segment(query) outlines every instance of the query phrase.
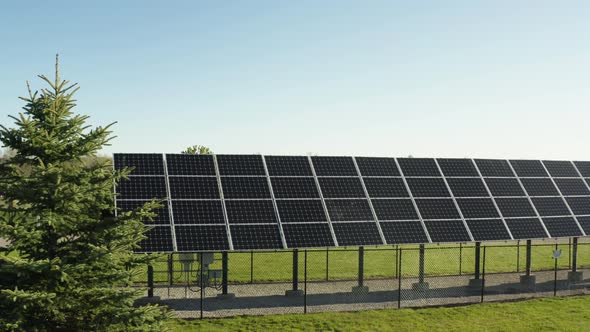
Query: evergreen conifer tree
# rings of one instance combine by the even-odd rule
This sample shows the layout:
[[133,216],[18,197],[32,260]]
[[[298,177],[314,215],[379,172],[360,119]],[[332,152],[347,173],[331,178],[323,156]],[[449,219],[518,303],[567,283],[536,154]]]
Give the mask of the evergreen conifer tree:
[[[55,80],[39,76],[49,86],[39,92],[32,92],[29,84],[29,97],[21,98],[26,103],[21,114],[14,118],[15,128],[0,127],[0,142],[14,153],[12,157],[0,162],[0,237],[9,243],[0,250],[0,331],[46,330],[99,331],[163,330],[162,323],[169,315],[162,307],[151,305],[137,307],[133,305],[141,290],[132,287],[131,280],[137,268],[150,262],[154,257],[132,253],[146,230],[141,220],[155,216],[151,211],[159,205],[155,202],[148,203],[136,211],[121,213],[115,219],[114,210],[113,185],[127,176],[131,170],[114,171],[110,159],[98,158],[96,153],[112,139],[110,125],[93,129],[86,125],[89,116],[74,114],[76,85],[60,79],[56,60]],[[88,158],[96,158],[95,162],[88,163]]]

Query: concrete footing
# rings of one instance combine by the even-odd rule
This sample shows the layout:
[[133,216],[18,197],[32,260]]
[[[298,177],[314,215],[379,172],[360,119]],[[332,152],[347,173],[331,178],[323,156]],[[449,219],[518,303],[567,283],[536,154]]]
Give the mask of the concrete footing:
[[290,297],[297,297],[302,296],[304,295],[304,291],[299,289],[295,290],[288,290],[285,292],[285,296]]
[[235,294],[233,293],[229,293],[225,294],[217,294],[217,298],[220,299],[233,299],[235,298]]
[[470,279],[469,282],[468,287],[472,289],[481,289],[481,288],[483,284],[483,279]]
[[571,283],[579,283],[583,281],[583,272],[581,271],[569,271],[568,274],[568,282]]
[[429,289],[429,283],[427,282],[418,282],[412,284],[412,289],[414,290],[421,291],[425,291]]
[[356,287],[352,287],[352,293],[355,294],[368,294],[369,292],[369,287],[367,286],[354,286]]
[[534,291],[536,286],[536,276],[532,275],[521,275],[520,278],[520,285],[522,290],[529,291]]

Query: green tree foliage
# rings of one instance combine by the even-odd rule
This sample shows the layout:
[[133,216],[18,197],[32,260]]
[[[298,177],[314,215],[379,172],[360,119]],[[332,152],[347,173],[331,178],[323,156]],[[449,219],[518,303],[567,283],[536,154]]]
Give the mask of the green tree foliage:
[[213,154],[213,151],[209,148],[205,146],[201,145],[194,145],[189,147],[187,147],[184,151],[180,152],[183,154],[200,155],[206,155]]
[[0,127],[0,140],[14,155],[0,162],[0,192],[2,196],[0,219],[0,238],[7,240],[8,245],[0,250],[0,331],[48,331],[61,330],[84,331],[129,331],[161,330],[168,313],[161,307],[153,305],[135,307],[134,302],[140,295],[140,290],[131,287],[131,278],[139,266],[144,266],[153,259],[147,255],[138,255],[133,253],[145,230],[142,219],[155,217],[152,211],[159,204],[151,201],[135,211],[121,213],[114,218],[113,184],[126,178],[131,170],[114,171],[110,159],[97,156],[97,152],[112,139],[110,125],[93,129],[85,124],[88,116],[74,114],[76,85],[59,79],[57,62],[55,81],[39,76],[49,87],[33,93],[29,86],[29,96],[24,99],[24,111],[14,118],[15,128]]

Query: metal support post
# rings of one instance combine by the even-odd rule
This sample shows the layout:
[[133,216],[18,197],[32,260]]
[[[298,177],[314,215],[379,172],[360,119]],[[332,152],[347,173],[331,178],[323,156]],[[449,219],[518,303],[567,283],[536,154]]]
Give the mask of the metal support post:
[[364,286],[364,247],[360,246],[358,250],[358,285],[352,288],[352,292],[355,293],[360,294],[364,294],[368,293],[369,290],[367,286]]
[[423,280],[425,280],[425,245],[420,243],[419,248],[419,263],[418,282],[413,284],[412,287],[415,290],[421,291],[428,290],[429,288],[429,284]]
[[531,274],[531,261],[532,241],[527,239],[526,246],[526,258],[525,275],[520,275],[520,280],[521,288],[526,291],[535,291],[536,278],[537,277]]
[[583,281],[583,271],[578,271],[577,266],[578,242],[578,238],[574,236],[572,243],[571,267],[571,271],[568,272],[568,282],[571,283],[579,283]]
[[480,289],[482,286],[481,271],[480,267],[481,261],[481,242],[476,242],[475,245],[475,252],[474,273],[474,278],[469,280],[469,287],[473,289]]
[[293,249],[292,254],[292,288],[291,290],[287,290],[285,294],[287,296],[299,296],[303,295],[303,291],[299,290],[298,285],[298,258],[299,254],[298,249]]
[[236,296],[232,293],[228,293],[228,279],[229,267],[228,269],[229,262],[228,253],[229,252],[226,251],[222,252],[222,293],[217,295],[218,298],[226,299],[230,299],[235,297]]
[[526,263],[525,272],[526,276],[530,276],[531,274],[531,251],[532,249],[531,240],[527,240],[526,245]]

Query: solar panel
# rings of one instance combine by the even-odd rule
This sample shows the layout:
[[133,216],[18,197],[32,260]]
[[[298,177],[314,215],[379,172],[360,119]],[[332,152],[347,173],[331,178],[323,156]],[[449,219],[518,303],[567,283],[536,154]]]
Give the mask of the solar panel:
[[582,176],[583,177],[590,177],[590,161],[574,161],[575,166]]
[[282,223],[297,222],[323,222],[327,221],[324,209],[320,200],[277,200],[277,207]]
[[590,234],[590,217],[588,216],[584,216],[582,217],[577,217],[577,219],[580,225],[584,231],[587,235]]
[[524,196],[526,195],[522,188],[517,179],[513,178],[486,178],[485,181],[490,191],[493,196]]
[[292,248],[321,247],[329,247],[334,246],[334,242],[330,230],[328,223],[321,224],[313,223],[311,224],[284,224],[283,227],[287,247]]
[[272,201],[270,200],[228,200],[225,202],[229,224],[238,223],[276,223],[277,221]]
[[314,178],[310,177],[271,177],[271,181],[275,198],[320,198]]
[[375,212],[377,217],[380,221],[393,220],[418,220],[419,218],[417,213],[411,200],[409,199],[373,199],[371,201]]
[[225,224],[225,220],[221,201],[219,200],[190,201],[182,200],[174,200],[172,203],[172,208],[175,224]]
[[468,220],[466,221],[473,237],[475,241],[488,241],[503,240],[510,239],[510,236],[504,224],[501,219],[479,219],[477,220]]
[[496,198],[495,200],[501,212],[504,217],[518,217],[537,216],[533,208],[527,198]]
[[409,187],[414,197],[430,197],[434,198],[443,197],[449,197],[451,196],[443,179],[441,178],[408,178],[407,181]]
[[325,201],[329,216],[331,221],[360,221],[373,220],[373,218],[371,210],[367,200],[361,199],[357,199],[335,200],[331,199]]
[[220,199],[217,178],[213,177],[169,177],[170,191],[170,195],[172,199]]
[[170,252],[174,251],[172,235],[171,226],[154,226],[149,228],[145,234],[148,237],[139,242],[140,249],[135,250],[138,252]]
[[590,215],[590,197],[566,197],[565,199],[572,211],[575,215]]
[[166,154],[166,163],[168,175],[190,175],[215,176],[216,174],[214,163],[213,156],[209,155],[199,155],[177,154]]
[[403,179],[399,178],[364,178],[363,180],[368,193],[369,197],[374,198],[388,198],[405,197],[409,197],[409,194],[405,186]]
[[312,176],[313,174],[309,162],[308,158],[303,156],[265,156],[266,165],[270,176]]
[[270,192],[267,179],[263,177],[222,177],[221,180],[224,198],[229,199],[242,199],[240,198],[250,199],[271,198]]
[[570,217],[564,217],[558,218],[554,217],[552,218],[544,218],[542,219],[549,233],[553,237],[568,237],[583,236],[583,235],[576,223],[574,219]]
[[513,177],[514,174],[507,160],[483,159],[473,159],[483,177]]
[[167,199],[166,181],[165,177],[160,177],[134,176],[127,179],[122,179],[116,188],[120,198],[125,199],[144,199],[148,200],[155,199]]
[[313,164],[314,169],[317,176],[358,176],[352,157],[322,157],[314,156],[311,157]]
[[532,239],[547,238],[548,236],[538,218],[523,218],[515,219],[507,218],[505,220],[515,240],[516,239]]
[[590,195],[590,191],[582,179],[558,178],[554,179],[554,180],[562,195],[566,196],[573,195]]
[[488,197],[489,195],[483,182],[480,178],[447,178],[447,182],[452,192],[455,197]]
[[141,243],[141,252],[245,250],[322,247],[338,245],[343,246],[440,242],[493,241],[555,237],[585,236],[579,227],[590,232],[590,162],[524,160],[400,158],[295,156],[221,155],[138,154],[114,154],[115,168],[136,167],[129,177],[116,186],[118,213],[131,210],[153,199],[163,199],[164,207],[155,210],[154,223],[144,220],[147,226],[156,225]]
[[394,158],[363,157],[356,157],[355,159],[359,169],[362,176],[400,176],[400,173],[398,169]]
[[360,180],[359,178],[345,177],[328,177],[326,178],[318,178],[323,197],[326,198],[364,198],[365,194]]
[[395,244],[408,244],[412,243],[416,244],[423,243],[427,243],[428,239],[420,221],[402,221],[400,222],[381,222],[380,225],[387,243],[392,245]]
[[553,177],[577,177],[579,176],[575,168],[570,161],[550,161],[544,160],[543,163],[549,173]]
[[343,246],[378,245],[384,244],[381,238],[376,224],[371,222],[359,222],[355,223],[336,223],[332,225],[339,245]]
[[458,212],[452,199],[416,199],[416,203],[421,215],[423,219],[460,219],[460,216]]
[[547,177],[548,175],[544,168],[542,163],[538,160],[510,160],[510,164],[511,164],[514,170],[519,177]]
[[440,172],[438,168],[434,159],[426,158],[399,158],[397,159],[404,176],[441,176]]
[[160,154],[114,154],[114,163],[115,169],[122,169],[125,167],[133,168],[133,169],[130,175],[164,175],[164,165],[163,156]]
[[478,177],[479,175],[471,159],[437,159],[438,164],[440,167],[444,175],[448,177],[457,176],[474,177]]
[[523,185],[529,196],[558,196],[559,194],[552,181],[548,178],[525,178],[521,180]]
[[261,155],[217,155],[216,157],[220,175],[266,175]]
[[229,243],[227,233],[225,226],[176,226],[175,229],[176,239],[178,251],[185,252],[211,250],[229,250]]
[[231,225],[230,230],[232,237],[233,246],[235,250],[273,249],[279,249],[283,248],[278,225]]
[[533,197],[532,201],[536,209],[540,216],[564,216],[571,215],[566,205],[560,197]]
[[465,218],[496,218],[500,217],[496,208],[492,200],[487,198],[459,198],[457,202],[462,213]]
[[427,229],[430,235],[432,242],[436,243],[457,242],[468,242],[472,240],[470,238],[466,228],[461,220],[425,220],[424,222]]

